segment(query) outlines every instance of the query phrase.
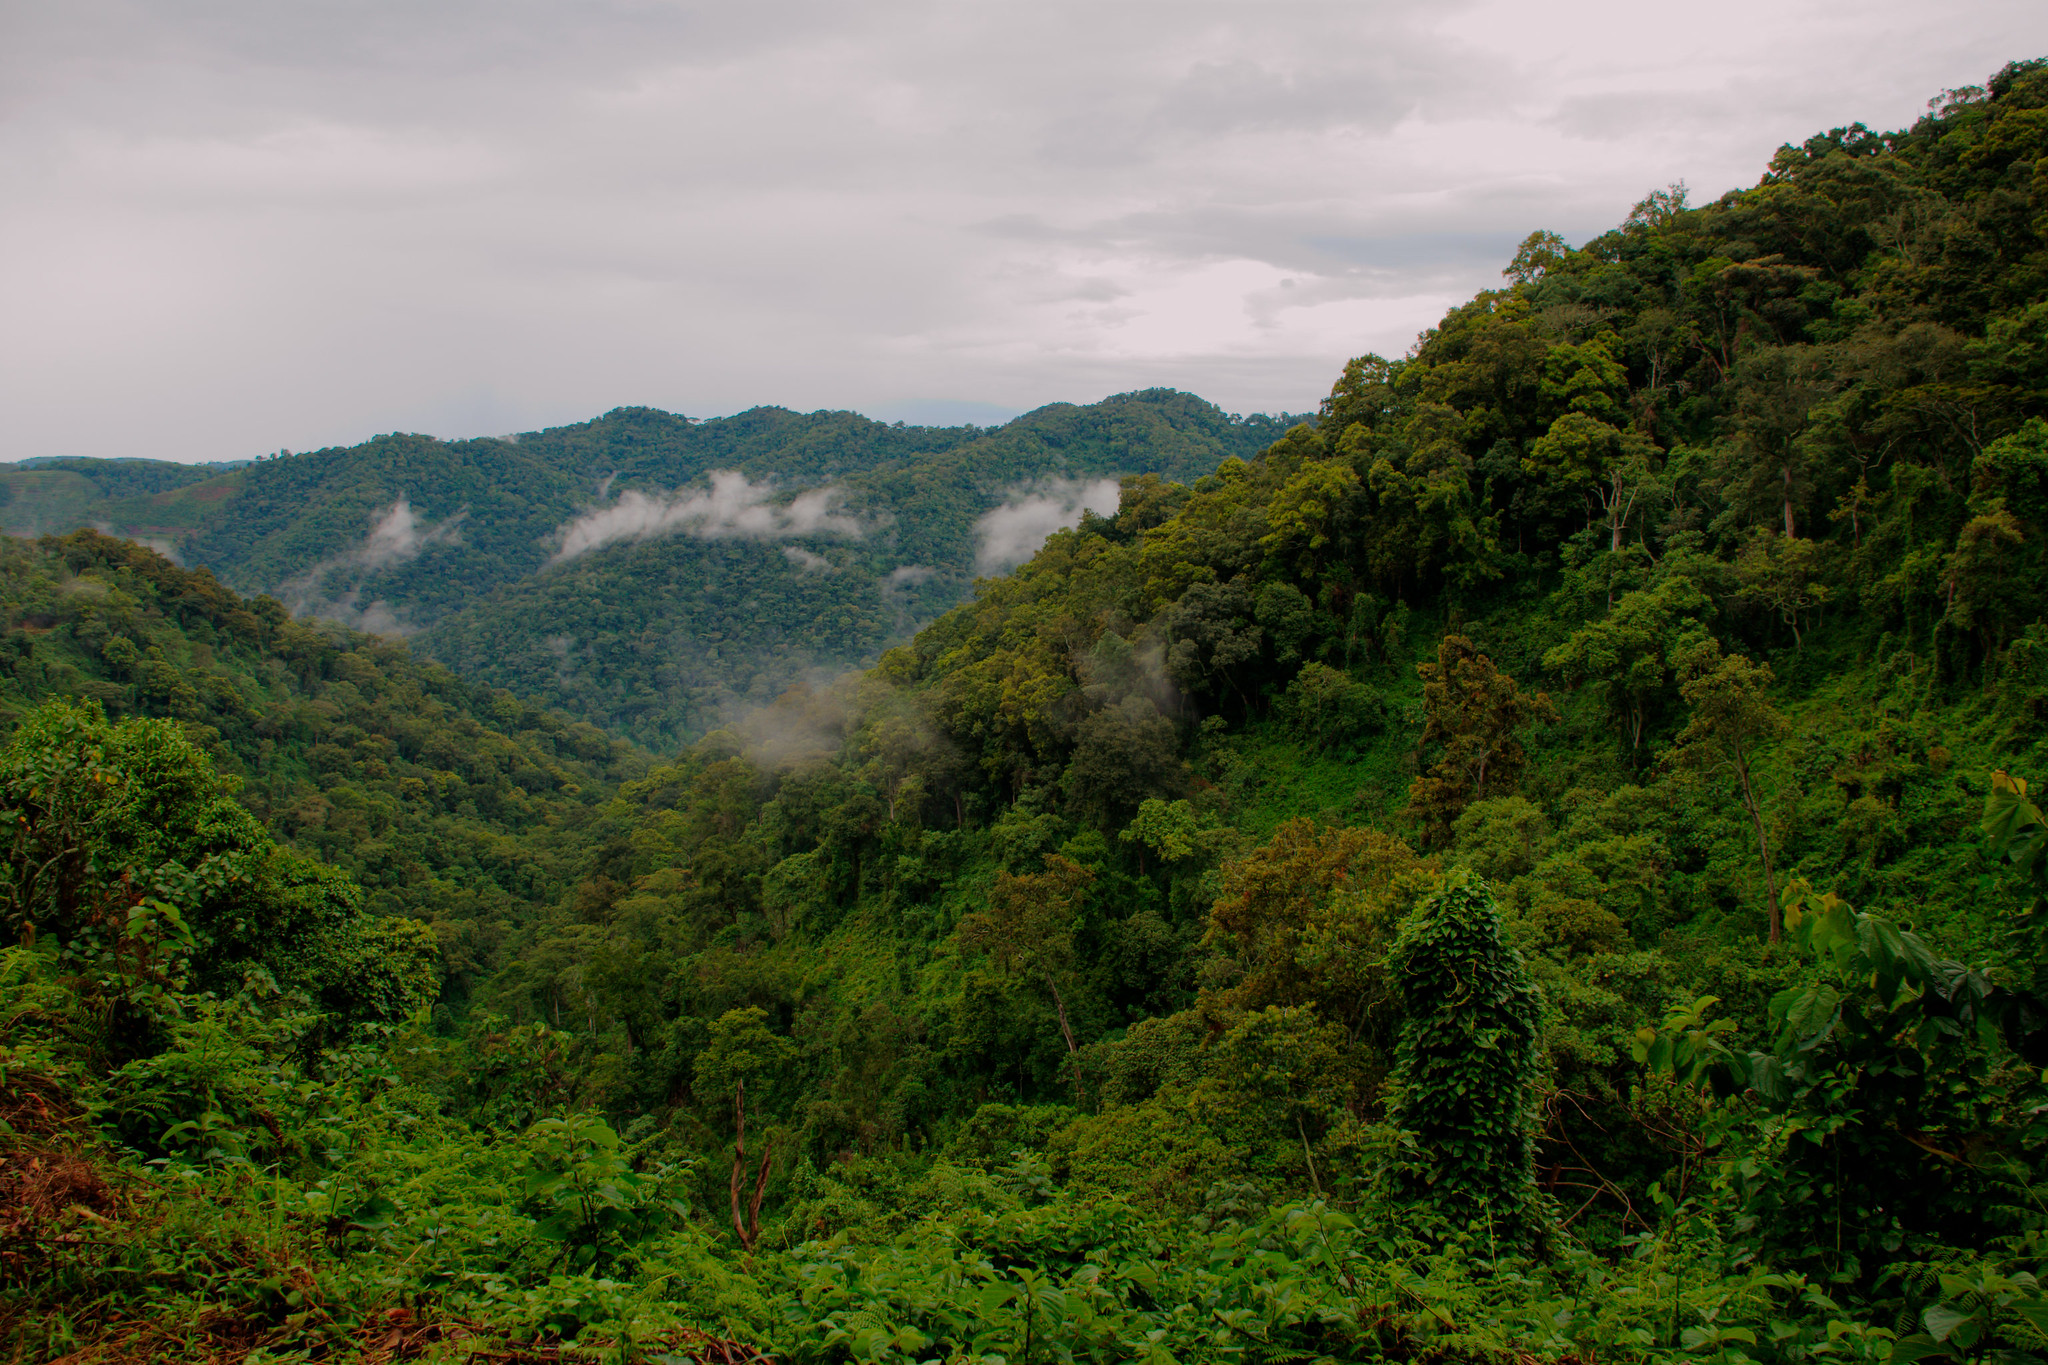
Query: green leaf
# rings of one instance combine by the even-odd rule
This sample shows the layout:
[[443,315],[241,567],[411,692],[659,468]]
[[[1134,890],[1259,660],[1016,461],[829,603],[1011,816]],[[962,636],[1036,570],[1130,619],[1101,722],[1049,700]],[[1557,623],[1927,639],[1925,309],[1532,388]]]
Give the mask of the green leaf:
[[1805,1050],[1820,1043],[1832,1030],[1839,1017],[1842,998],[1832,987],[1818,984],[1780,992],[1772,999],[1770,1007],[1773,1014],[1783,1019],[1786,1037]]
[[1892,1343],[1890,1354],[1887,1358],[1889,1365],[1909,1365],[1924,1358],[1947,1354],[1946,1348],[1927,1335],[1916,1334],[1901,1338]]
[[[1977,1315],[1974,1310],[1959,1309],[1948,1304],[1938,1304],[1923,1311],[1923,1322],[1933,1340],[1937,1342],[1948,1342],[1965,1324],[1973,1321]],[[1975,1338],[1976,1333],[1971,1333],[1968,1340],[1958,1339],[1956,1344],[1967,1347]]]

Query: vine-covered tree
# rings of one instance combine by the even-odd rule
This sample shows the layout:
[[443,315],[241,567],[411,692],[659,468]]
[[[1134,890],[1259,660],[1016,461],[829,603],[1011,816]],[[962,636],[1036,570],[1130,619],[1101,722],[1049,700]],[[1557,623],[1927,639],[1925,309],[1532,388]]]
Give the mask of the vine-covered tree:
[[1389,1192],[1398,1200],[1427,1207],[1451,1229],[1488,1231],[1510,1246],[1528,1242],[1543,1230],[1534,1187],[1535,1096],[1541,999],[1519,954],[1505,939],[1499,907],[1484,879],[1463,870],[1455,872],[1403,922],[1388,958],[1404,1015],[1388,1092],[1387,1122],[1401,1137],[1404,1153],[1388,1167]]

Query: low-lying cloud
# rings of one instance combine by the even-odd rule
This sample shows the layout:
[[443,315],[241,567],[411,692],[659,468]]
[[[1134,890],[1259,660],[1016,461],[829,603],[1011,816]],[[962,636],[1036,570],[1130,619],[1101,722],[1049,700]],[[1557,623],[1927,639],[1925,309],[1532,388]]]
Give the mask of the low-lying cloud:
[[364,544],[340,559],[374,570],[415,557],[429,545],[459,542],[459,528],[468,513],[461,511],[435,525],[425,526],[410,506],[407,497],[401,496],[376,522]]
[[831,572],[832,563],[825,557],[814,552],[795,546],[787,546],[783,552],[786,558],[801,570],[807,572]]
[[364,575],[413,558],[432,545],[458,543],[466,508],[437,523],[427,524],[411,509],[408,498],[402,495],[375,519],[364,542],[350,550],[324,559],[278,585],[276,594],[296,616],[320,617],[375,634],[402,636],[414,633],[417,628],[405,624],[382,599],[364,605],[359,604],[359,585],[352,584],[336,593],[329,577],[338,570],[353,569]]
[[1085,510],[1106,516],[1117,513],[1121,485],[1114,479],[1086,481],[1053,479],[1014,492],[1006,502],[977,520],[977,572],[985,575],[1002,572],[1032,557],[1053,532],[1078,525]]
[[636,490],[626,490],[612,503],[568,522],[560,530],[561,544],[553,562],[564,561],[618,541],[651,539],[680,534],[702,539],[748,538],[764,540],[823,535],[860,536],[863,529],[857,520],[836,510],[844,492],[835,485],[804,491],[786,503],[771,503],[772,483],[754,483],[739,471],[725,470],[711,472],[709,489],[651,497]]

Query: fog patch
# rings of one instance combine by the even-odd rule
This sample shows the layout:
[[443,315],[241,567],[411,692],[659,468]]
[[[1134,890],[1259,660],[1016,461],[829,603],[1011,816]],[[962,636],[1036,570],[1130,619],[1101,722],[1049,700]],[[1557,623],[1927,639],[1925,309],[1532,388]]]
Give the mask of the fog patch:
[[412,558],[430,545],[459,543],[459,527],[467,515],[466,508],[434,526],[423,526],[405,496],[400,496],[388,511],[377,521],[364,545],[340,561],[356,563],[370,572]]
[[654,497],[629,489],[609,505],[565,523],[558,533],[562,544],[550,562],[559,563],[619,541],[651,539],[680,534],[702,539],[750,538],[767,540],[820,535],[861,536],[862,528],[855,519],[837,511],[844,490],[836,486],[807,490],[785,503],[771,503],[772,483],[754,483],[738,470],[711,471],[709,489]]
[[804,572],[831,572],[833,565],[826,557],[796,546],[784,547],[783,553],[791,563]]
[[858,686],[858,675],[815,666],[767,706],[755,706],[727,716],[724,728],[739,738],[749,759],[765,768],[780,769],[826,760],[841,751],[857,710],[851,695]]
[[356,605],[358,595],[354,590],[326,603],[313,614],[365,633],[401,638],[417,633],[419,628],[403,621],[386,600],[378,599],[361,606]]
[[89,524],[103,535],[120,539],[127,539],[132,543],[150,550],[177,566],[184,567],[180,552],[175,542],[166,537],[132,536],[116,530],[110,522],[96,521]]
[[363,544],[323,560],[280,584],[275,593],[296,616],[325,618],[367,633],[404,637],[420,629],[404,622],[382,599],[359,605],[359,585],[335,593],[328,580],[338,571],[353,570],[360,576],[409,560],[435,544],[460,544],[460,527],[467,514],[466,508],[435,524],[426,524],[413,510],[403,494],[375,519]]
[[1085,510],[1112,517],[1117,511],[1121,485],[1114,478],[1089,481],[1049,479],[1012,492],[1003,504],[982,516],[974,525],[978,541],[976,569],[982,576],[1003,572],[1033,557],[1052,533],[1078,525]]
[[883,580],[885,590],[895,590],[917,586],[935,577],[936,570],[928,566],[920,565],[904,565],[892,570]]
[[574,667],[571,661],[571,655],[576,646],[576,640],[568,635],[553,635],[545,638],[543,644],[554,657],[557,683],[567,685],[572,679]]

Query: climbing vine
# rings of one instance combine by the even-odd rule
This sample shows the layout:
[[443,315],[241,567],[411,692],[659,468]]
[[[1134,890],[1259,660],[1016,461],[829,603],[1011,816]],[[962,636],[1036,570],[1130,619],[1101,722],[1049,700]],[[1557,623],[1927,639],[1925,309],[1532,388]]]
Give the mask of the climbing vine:
[[1533,1087],[1536,1075],[1540,997],[1518,952],[1504,940],[1500,912],[1486,881],[1471,872],[1456,872],[1403,923],[1389,957],[1405,1013],[1390,1087],[1389,1123],[1401,1134],[1406,1158],[1388,1164],[1389,1193],[1400,1202],[1425,1206],[1452,1229],[1484,1224],[1499,1238],[1526,1239],[1538,1230],[1533,1178]]

